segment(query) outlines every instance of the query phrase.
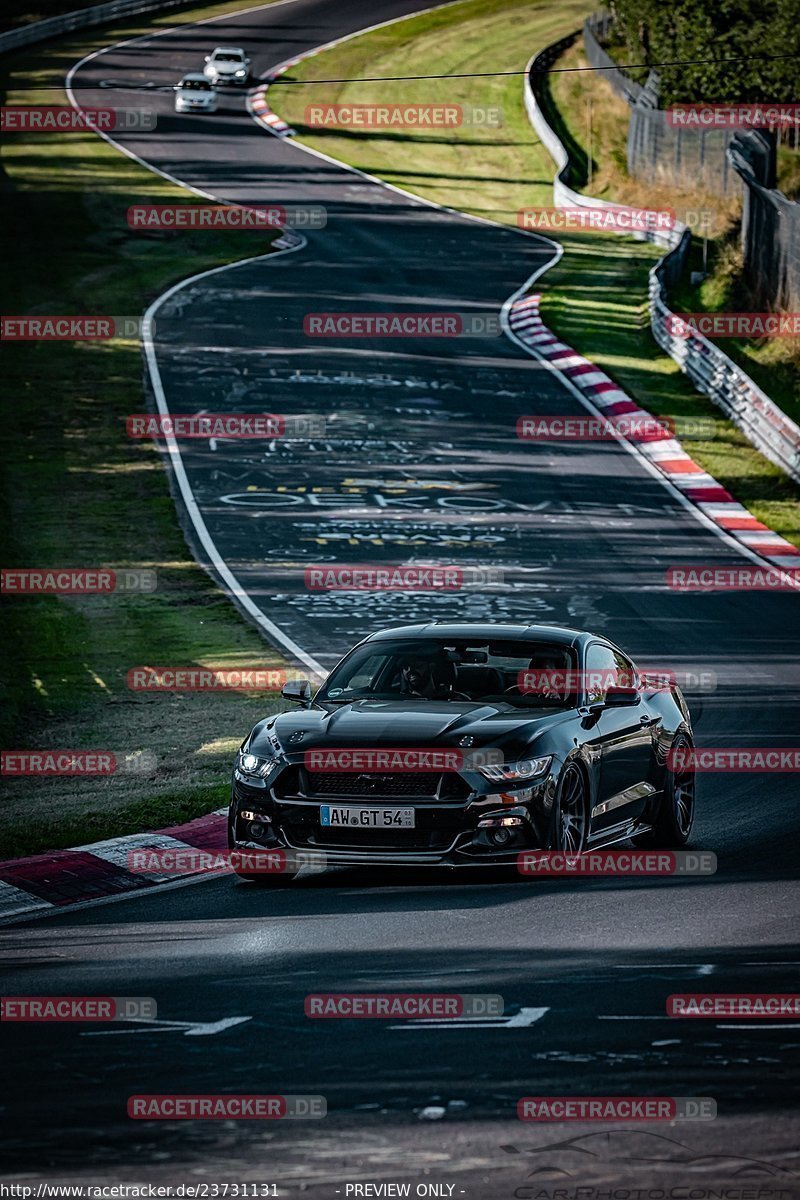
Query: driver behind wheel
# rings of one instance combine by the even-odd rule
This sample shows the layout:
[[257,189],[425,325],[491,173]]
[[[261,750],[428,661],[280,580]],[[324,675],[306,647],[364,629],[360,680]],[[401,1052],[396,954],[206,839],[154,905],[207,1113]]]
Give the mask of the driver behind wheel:
[[546,699],[562,702],[566,700],[569,694],[569,683],[568,660],[565,655],[555,652],[541,653],[531,658],[528,669],[536,678],[536,686],[534,690]]
[[416,656],[401,668],[401,691],[404,695],[430,699],[443,699],[448,697],[452,689],[455,672],[452,664],[445,657],[427,658]]

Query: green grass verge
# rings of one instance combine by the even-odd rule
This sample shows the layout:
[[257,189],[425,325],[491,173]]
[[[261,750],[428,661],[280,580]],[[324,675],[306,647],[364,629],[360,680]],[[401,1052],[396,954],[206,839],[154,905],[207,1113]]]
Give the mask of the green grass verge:
[[[5,603],[7,636],[4,649],[2,743],[5,747],[93,748],[154,753],[158,766],[154,774],[71,779],[5,779],[0,806],[0,858],[176,823],[220,806],[234,749],[256,719],[279,706],[276,695],[130,693],[125,674],[134,665],[282,666],[281,660],[192,559],[182,536],[160,458],[152,443],[128,440],[124,416],[143,409],[143,360],[137,341],[106,342],[4,344],[1,557],[3,567],[69,566],[148,567],[157,570],[158,590],[142,596],[15,597]],[[7,267],[4,313],[138,314],[172,282],[217,265],[269,250],[270,238],[258,233],[135,234],[126,226],[126,209],[133,202],[195,202],[195,198],[130,160],[92,133],[7,135],[3,153],[3,246]],[[65,103],[64,95],[47,88],[63,83],[65,69],[110,35],[93,31],[26,51],[5,60],[7,104]],[[183,12],[114,30],[114,38],[236,9],[240,2]]]
[[[579,26],[592,6],[573,2],[557,6],[525,0],[466,0],[456,6],[409,19],[348,41],[293,68],[288,77],[307,86],[279,86],[270,90],[271,105],[293,126],[304,143],[438,203],[513,225],[520,207],[552,204],[553,161],[532,131],[524,111],[522,81],[519,75],[368,83],[321,83],[360,76],[439,75],[487,71],[521,71],[533,53]],[[541,281],[544,318],[554,331],[605,369],[648,410],[674,419],[678,430],[701,417],[711,436],[686,438],[687,450],[758,517],[787,538],[800,540],[800,490],[766,460],[712,404],[697,393],[672,360],[661,352],[649,332],[646,304],[648,272],[660,253],[647,244],[593,234],[562,237],[565,256]],[[709,197],[639,188],[624,178],[624,135],[627,110],[601,79],[584,73],[554,75],[554,100],[561,115],[562,128],[588,180],[587,97],[593,96],[591,194],[633,203],[667,203],[678,209],[709,203]],[[449,102],[502,107],[506,120],[501,132],[464,127],[436,133],[311,128],[305,118],[309,103],[377,102]],[[783,379],[765,363],[761,386],[783,392]],[[559,64],[579,65],[581,50],[576,46]],[[729,207],[716,205],[723,226],[734,217]]]
[[[496,220],[516,224],[516,211],[526,205],[551,203],[552,160],[533,132],[524,109],[521,75],[330,84],[314,81],[358,76],[439,75],[493,71],[522,71],[530,54],[578,26],[592,8],[585,0],[565,0],[564,4],[532,3],[528,0],[466,0],[459,4],[402,21],[345,42],[292,68],[283,79],[301,81],[308,86],[275,85],[269,93],[270,103],[289,122],[306,144],[433,201]],[[501,108],[504,120],[502,129],[467,126],[428,131],[313,128],[306,123],[306,108],[313,103],[447,103]]]
[[[106,32],[113,31],[115,38],[118,32],[120,39],[157,28],[165,28],[191,22],[198,19],[237,11],[244,6],[234,0],[212,5],[204,5],[201,10],[198,6],[169,10],[161,14],[155,13],[150,18],[136,15],[93,28],[83,36],[99,35],[100,43]],[[6,5],[0,18],[0,31],[14,28],[98,5],[104,0],[15,0]],[[73,41],[59,40],[69,54]]]
[[78,813],[49,817],[40,811],[31,816],[26,822],[10,824],[3,834],[3,859],[16,858],[44,851],[52,851],[185,823],[227,805],[229,790],[226,782],[201,787],[184,789],[131,802],[122,808],[109,810],[105,805],[103,796],[98,795]]
[[100,0],[17,0],[7,5],[0,19],[0,32],[48,19],[95,6]]

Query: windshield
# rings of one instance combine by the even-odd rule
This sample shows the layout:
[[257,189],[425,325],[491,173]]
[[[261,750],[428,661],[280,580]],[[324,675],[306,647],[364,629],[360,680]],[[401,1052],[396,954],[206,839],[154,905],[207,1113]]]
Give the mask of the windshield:
[[357,649],[334,670],[317,696],[318,701],[339,704],[356,700],[436,700],[496,703],[519,707],[570,707],[577,702],[574,694],[576,657],[572,649],[561,644],[538,641],[438,641],[431,639],[403,639],[369,643]]
[[242,55],[229,52],[224,52],[222,53],[218,53],[213,56],[215,62],[240,63],[244,60]]
[[184,90],[202,91],[207,92],[212,91],[211,85],[204,80],[183,80],[179,86]]

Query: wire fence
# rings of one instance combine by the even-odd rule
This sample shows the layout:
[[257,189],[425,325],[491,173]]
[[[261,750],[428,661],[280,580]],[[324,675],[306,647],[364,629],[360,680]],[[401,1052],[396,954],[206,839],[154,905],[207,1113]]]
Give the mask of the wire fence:
[[800,204],[790,200],[772,185],[774,181],[774,140],[764,132],[753,130],[736,134],[729,150],[730,164],[744,182],[745,190],[742,224],[742,246],[749,291],[753,295],[755,304],[763,308],[787,312],[800,312]]
[[645,86],[639,85],[618,68],[600,42],[608,36],[610,16],[596,13],[585,21],[583,29],[584,50],[590,66],[603,69],[603,75],[617,95],[625,99],[631,108],[627,142],[628,171],[632,177],[670,185],[700,187],[723,195],[738,194],[742,183],[726,154],[733,135],[731,130],[719,129],[700,130],[671,125],[668,111],[658,108],[659,82],[657,72],[651,71]]

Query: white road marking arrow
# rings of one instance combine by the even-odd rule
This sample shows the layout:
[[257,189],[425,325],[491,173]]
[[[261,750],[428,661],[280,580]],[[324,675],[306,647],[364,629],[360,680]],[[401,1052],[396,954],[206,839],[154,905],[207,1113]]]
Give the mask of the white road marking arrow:
[[519,1012],[515,1014],[498,1018],[475,1018],[459,1021],[448,1018],[426,1018],[411,1020],[403,1024],[389,1026],[388,1029],[403,1030],[411,1030],[419,1028],[466,1028],[470,1029],[493,1028],[500,1028],[504,1029],[528,1027],[538,1021],[550,1010],[548,1006],[538,1008],[521,1008]]
[[183,1030],[185,1036],[210,1036],[252,1019],[249,1015],[225,1018],[215,1022],[192,1022],[149,1020],[132,1018],[131,1021],[139,1024],[140,1028],[120,1029],[84,1032],[80,1036],[101,1036],[133,1034],[148,1032],[167,1032],[179,1030]]

